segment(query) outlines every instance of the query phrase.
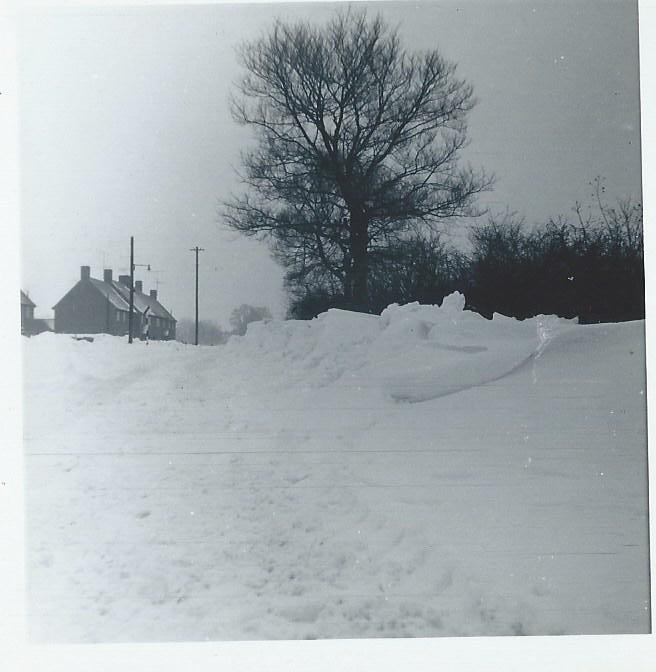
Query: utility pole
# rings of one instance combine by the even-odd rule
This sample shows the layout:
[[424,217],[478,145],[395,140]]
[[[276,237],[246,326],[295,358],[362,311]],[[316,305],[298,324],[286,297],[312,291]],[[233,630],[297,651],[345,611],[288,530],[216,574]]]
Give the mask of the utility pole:
[[129,307],[128,330],[128,342],[130,345],[133,341],[133,322],[134,300],[134,271],[137,265],[138,266],[146,267],[149,272],[151,269],[149,264],[134,264],[134,237],[130,236],[130,276]]
[[128,331],[129,335],[128,342],[130,345],[133,341],[133,318],[134,296],[134,268],[135,270],[134,261],[134,238],[132,235],[130,238],[130,282],[129,305],[129,321]]
[[198,283],[199,273],[198,271],[199,267],[198,254],[202,251],[206,251],[202,248],[196,247],[189,250],[195,253],[195,268],[196,272],[195,279],[195,345],[198,345],[198,327],[199,323],[198,316]]

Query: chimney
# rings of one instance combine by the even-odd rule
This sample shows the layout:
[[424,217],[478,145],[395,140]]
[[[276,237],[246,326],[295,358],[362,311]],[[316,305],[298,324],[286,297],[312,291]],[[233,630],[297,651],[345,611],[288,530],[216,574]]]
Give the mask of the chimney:
[[119,275],[118,279],[119,283],[129,288],[130,286],[130,275]]
[[88,280],[90,277],[90,266],[81,266],[81,271],[80,276],[81,280]]
[[103,278],[105,283],[111,283],[112,281],[112,270],[110,269],[104,269],[104,276]]
[[154,299],[155,300],[157,300],[157,290],[150,289],[150,297]]
[[135,291],[139,293],[143,293],[143,287],[142,282],[141,280],[137,280],[136,282],[135,280]]

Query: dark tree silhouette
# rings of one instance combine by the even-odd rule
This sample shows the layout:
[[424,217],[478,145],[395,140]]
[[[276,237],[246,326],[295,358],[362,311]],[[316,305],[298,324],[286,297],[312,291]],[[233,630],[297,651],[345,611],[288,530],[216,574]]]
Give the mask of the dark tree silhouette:
[[328,287],[338,287],[347,305],[365,310],[369,307],[369,262],[372,252],[399,238],[412,225],[474,214],[474,196],[492,184],[486,174],[459,165],[459,154],[467,142],[467,117],[474,104],[471,85],[456,77],[456,67],[437,52],[410,53],[402,48],[398,34],[378,18],[348,12],[339,14],[325,26],[275,24],[269,35],[243,45],[239,54],[245,71],[232,102],[233,118],[255,130],[257,147],[243,154],[245,193],[227,202],[224,214],[229,225],[247,234],[268,234],[273,238],[277,254],[297,283],[315,284],[319,276]]
[[629,199],[622,199],[612,206],[606,202],[603,181],[598,177],[593,183],[593,203],[585,209],[580,203],[574,207],[575,221],[561,216],[527,230],[522,222],[513,217],[491,218],[486,225],[474,229],[471,236],[472,250],[467,284],[463,288],[469,307],[489,317],[494,311],[520,318],[541,314],[555,314],[565,317],[579,317],[582,322],[606,322],[642,319],[644,315],[643,221],[641,204]]

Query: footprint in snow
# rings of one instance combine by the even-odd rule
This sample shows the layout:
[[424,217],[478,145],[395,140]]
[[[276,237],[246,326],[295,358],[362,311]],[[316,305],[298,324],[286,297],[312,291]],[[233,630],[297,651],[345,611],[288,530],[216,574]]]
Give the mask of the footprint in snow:
[[291,475],[285,477],[285,480],[291,484],[294,485],[305,480],[309,478],[309,474],[306,474],[301,476]]

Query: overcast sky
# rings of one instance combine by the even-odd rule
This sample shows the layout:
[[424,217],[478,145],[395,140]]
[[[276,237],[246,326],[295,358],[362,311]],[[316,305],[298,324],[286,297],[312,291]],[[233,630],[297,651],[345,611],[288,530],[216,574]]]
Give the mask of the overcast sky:
[[[267,306],[279,317],[285,312],[281,270],[270,260],[266,246],[226,230],[217,219],[218,203],[239,187],[233,168],[239,165],[239,151],[253,136],[231,120],[226,99],[239,72],[235,46],[266,31],[275,18],[326,22],[337,6],[312,3],[47,10],[24,17],[21,28],[20,70],[22,282],[43,317],[79,277],[79,265],[91,265],[93,277],[102,277],[103,266],[116,274],[129,272],[129,235],[135,235],[136,263],[151,264],[151,273],[139,267],[136,276],[149,289],[158,286],[162,302],[180,319],[194,315],[194,256],[189,249],[201,245],[200,316],[227,325],[231,308],[242,303]],[[558,2],[448,0],[441,2],[366,3],[371,13],[379,12],[398,28],[408,49],[438,48],[473,85],[479,102],[470,118],[470,139],[465,160],[496,174],[495,190],[480,200],[493,210],[515,209],[533,223],[570,210],[576,200],[586,201],[590,193],[589,181],[602,174],[611,195],[640,197],[640,141],[637,6],[634,1],[574,0]]]

